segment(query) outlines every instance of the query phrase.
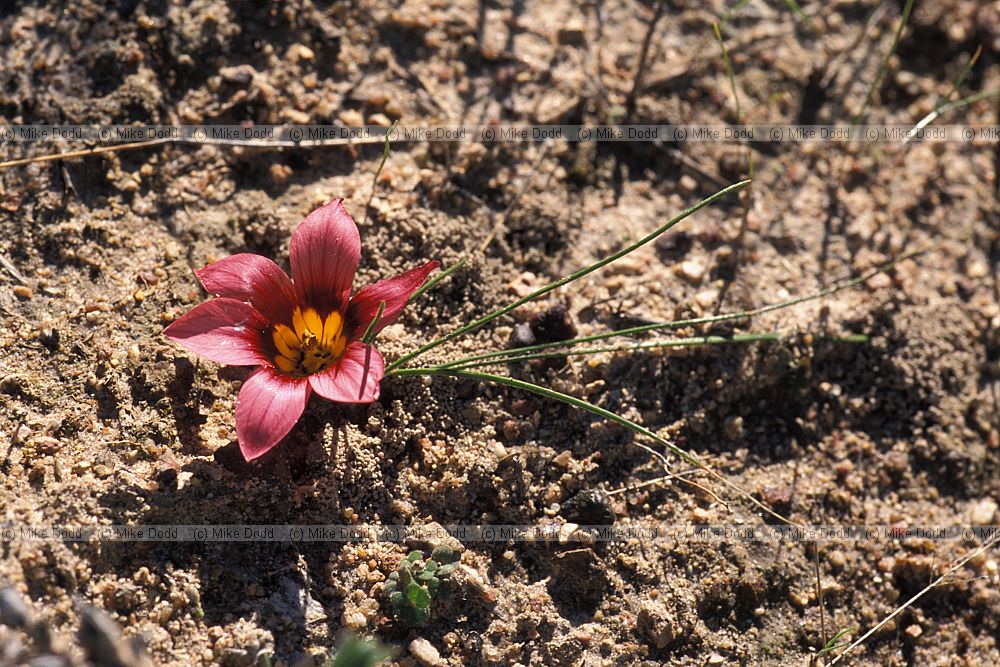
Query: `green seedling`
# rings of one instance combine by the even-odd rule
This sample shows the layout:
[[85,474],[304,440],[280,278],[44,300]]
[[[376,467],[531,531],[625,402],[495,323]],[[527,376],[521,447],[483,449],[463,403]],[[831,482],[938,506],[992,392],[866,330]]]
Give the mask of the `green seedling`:
[[432,552],[430,557],[425,561],[423,551],[411,551],[401,563],[397,571],[390,574],[386,581],[385,590],[395,618],[410,627],[416,627],[424,625],[430,617],[432,601],[436,598],[445,598],[450,592],[449,577],[457,566],[458,554],[448,547],[439,546]]

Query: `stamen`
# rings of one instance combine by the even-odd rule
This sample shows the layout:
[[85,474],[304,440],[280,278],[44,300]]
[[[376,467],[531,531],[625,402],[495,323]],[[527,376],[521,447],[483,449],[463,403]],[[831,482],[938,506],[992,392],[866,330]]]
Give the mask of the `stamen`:
[[296,307],[292,315],[292,327],[282,324],[275,324],[271,335],[279,353],[275,358],[275,365],[282,371],[299,377],[319,372],[327,368],[342,355],[347,343],[343,330],[343,317],[337,310],[328,314],[324,320],[314,308],[303,309]]

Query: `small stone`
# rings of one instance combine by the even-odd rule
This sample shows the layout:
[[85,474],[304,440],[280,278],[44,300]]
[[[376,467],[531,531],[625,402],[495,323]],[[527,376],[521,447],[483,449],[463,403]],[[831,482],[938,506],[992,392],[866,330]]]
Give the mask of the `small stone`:
[[27,286],[23,285],[18,285],[13,288],[13,292],[16,297],[22,300],[28,300],[32,298],[33,292],[31,288]]
[[434,667],[442,663],[441,658],[438,650],[427,640],[419,636],[409,644],[409,652],[420,664],[426,667]]
[[687,232],[681,231],[670,231],[658,237],[654,243],[656,250],[668,256],[680,256],[688,252],[693,244],[693,240]]
[[571,452],[567,450],[564,450],[552,459],[552,463],[558,467],[564,469],[568,468],[573,459]]
[[343,126],[355,127],[364,125],[364,117],[358,110],[348,109],[343,111],[338,115],[338,119]]
[[975,526],[979,526],[992,525],[998,508],[998,503],[991,498],[983,498],[971,506],[969,512],[970,523]]
[[393,123],[385,114],[377,113],[373,114],[368,118],[369,124],[384,127],[388,127]]
[[305,61],[313,61],[315,58],[315,54],[312,49],[300,43],[296,43],[291,46],[288,51],[289,58],[292,62]]
[[342,625],[354,631],[359,631],[367,627],[368,621],[364,614],[356,610],[351,611],[345,611],[342,617]]
[[532,414],[537,411],[538,407],[534,402],[526,399],[516,399],[511,405],[511,413],[517,416],[523,417]]
[[698,187],[697,181],[691,176],[687,174],[681,176],[678,182],[678,188],[682,193],[690,195],[696,191]]
[[781,512],[788,509],[791,504],[791,490],[787,487],[765,487],[764,492],[764,499],[770,507],[776,511]]
[[423,551],[428,555],[439,547],[446,547],[457,553],[462,553],[465,549],[464,545],[454,537],[450,535],[440,523],[434,522],[420,526],[419,534],[408,535],[404,544],[410,549],[417,549]]
[[744,421],[742,416],[736,415],[725,418],[723,425],[723,430],[726,437],[731,441],[736,441],[743,437],[743,433]]
[[892,286],[892,280],[886,273],[879,273],[867,280],[865,284],[870,290],[875,290],[885,289]]
[[809,603],[809,596],[801,592],[792,590],[788,593],[788,599],[791,604],[798,609],[804,609]]
[[702,262],[695,260],[687,260],[678,264],[675,272],[693,284],[700,283],[704,276],[707,270],[705,266]]
[[710,308],[717,303],[719,294],[718,291],[713,289],[714,290],[704,290],[699,292],[694,296],[694,300],[701,308],[706,309]]
[[614,525],[616,516],[610,504],[610,499],[606,493],[600,490],[588,489],[579,493],[560,505],[559,514],[565,519],[581,525],[593,526]]
[[297,125],[308,125],[311,121],[311,117],[308,113],[289,107],[287,107],[281,110],[281,117],[285,120]]
[[636,621],[637,629],[647,637],[657,649],[663,649],[675,642],[682,634],[684,630],[662,603],[647,601],[640,608]]
[[983,261],[978,259],[967,263],[965,269],[966,276],[972,279],[978,279],[986,277],[990,271],[989,266]]
[[725,664],[726,658],[718,653],[714,653],[709,656],[707,663],[709,665],[720,665]]
[[563,341],[576,337],[577,329],[567,308],[563,305],[557,304],[535,315],[530,322],[530,327],[537,341],[547,343]]
[[280,184],[287,182],[293,174],[293,169],[288,165],[280,163],[273,163],[269,169],[269,175],[274,182]]
[[533,345],[537,342],[534,334],[529,324],[524,323],[514,326],[508,345],[508,348],[514,349]]
[[912,624],[905,629],[905,634],[913,639],[919,638],[922,634],[922,629],[920,625],[916,624]]
[[219,74],[224,80],[241,85],[247,85],[257,74],[256,70],[249,64],[245,64],[231,67],[224,67],[219,70]]

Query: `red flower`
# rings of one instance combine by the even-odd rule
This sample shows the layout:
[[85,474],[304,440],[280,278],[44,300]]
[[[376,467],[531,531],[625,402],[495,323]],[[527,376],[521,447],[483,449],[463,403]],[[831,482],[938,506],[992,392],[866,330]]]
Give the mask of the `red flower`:
[[[361,244],[358,228],[340,200],[335,200],[309,214],[293,233],[290,249],[291,279],[271,260],[255,254],[235,254],[195,272],[205,288],[217,297],[194,308],[165,329],[164,334],[197,355],[220,364],[258,366],[241,387],[236,406],[236,430],[242,453],[248,461],[265,454],[289,432],[301,416],[312,391],[334,402],[369,403],[378,399],[385,360],[375,348],[361,341],[370,325],[375,333],[396,320],[410,297],[440,263],[435,261],[365,287],[351,297],[352,285],[360,257]],[[384,305],[380,319],[372,325],[383,301]]]

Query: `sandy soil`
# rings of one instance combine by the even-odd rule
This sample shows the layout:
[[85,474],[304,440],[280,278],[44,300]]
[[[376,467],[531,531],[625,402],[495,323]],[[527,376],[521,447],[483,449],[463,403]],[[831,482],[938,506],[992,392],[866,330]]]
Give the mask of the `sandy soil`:
[[[610,252],[746,172],[745,151],[734,144],[399,144],[386,164],[365,214],[382,148],[278,150],[169,146],[0,170],[0,252],[13,268],[0,272],[0,523],[561,523],[572,506],[614,512],[618,525],[763,522],[760,510],[716,484],[728,507],[685,484],[653,481],[661,470],[625,431],[578,411],[506,389],[446,380],[388,379],[378,404],[348,408],[315,400],[285,444],[252,466],[240,458],[233,421],[234,398],[247,371],[200,362],[161,336],[162,326],[204,298],[192,270],[233,252],[258,252],[286,263],[289,234],[304,214],[333,197],[343,197],[363,228],[360,285],[431,258],[451,263],[476,247],[512,203],[505,225],[486,253],[414,306],[380,340],[387,358]],[[755,183],[747,196],[706,209],[670,236],[429,359],[506,346],[514,324],[563,304],[581,332],[756,306],[815,291],[915,248],[927,251],[858,289],[742,323],[736,330],[786,332],[784,343],[689,349],[683,353],[606,355],[553,368],[508,369],[639,421],[693,451],[772,508],[801,523],[993,524],[1000,495],[997,147],[949,145],[755,145]],[[344,627],[399,647],[398,661],[501,665],[725,664],[803,665],[834,631],[856,625],[864,632],[977,545],[967,541],[868,543],[645,543],[637,541],[598,545],[466,544],[459,591],[418,631],[396,624],[380,589],[406,551],[397,544],[115,544],[51,542],[0,544],[0,610],[26,605],[36,622],[21,630],[0,625],[0,665],[51,655],[79,664],[287,664],[327,655]],[[733,123],[737,112],[710,23],[725,10],[721,2],[670,1],[653,35],[641,95],[628,99],[653,6],[645,3],[502,2],[139,1],[110,3],[8,2],[0,11],[0,122],[325,123],[391,118],[407,122],[605,122],[628,114],[637,122]],[[754,1],[726,27],[743,113],[752,122],[844,122],[857,112],[898,22],[901,3],[888,3],[865,38],[856,44],[872,2],[802,3],[809,18],[798,18],[781,3]],[[995,2],[919,2],[875,99],[871,119],[911,124],[935,107],[978,45],[984,50],[962,93],[1000,86],[1000,9]],[[979,556],[885,626],[852,656],[858,665],[983,665],[1000,663],[997,556]],[[996,101],[985,101],[949,115],[949,122],[998,123]],[[47,153],[51,144],[0,148],[2,159]],[[823,342],[846,333],[869,333],[869,344]],[[434,650],[407,650],[419,636]]]

